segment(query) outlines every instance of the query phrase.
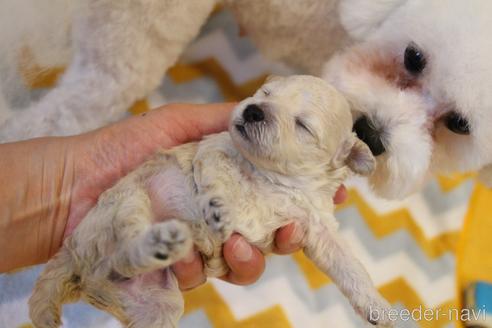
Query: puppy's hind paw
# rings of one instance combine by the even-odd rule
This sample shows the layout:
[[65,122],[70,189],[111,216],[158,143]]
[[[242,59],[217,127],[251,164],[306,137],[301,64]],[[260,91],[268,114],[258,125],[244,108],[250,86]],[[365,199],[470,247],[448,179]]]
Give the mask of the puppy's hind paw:
[[166,264],[171,264],[181,259],[187,255],[192,246],[192,240],[190,230],[186,224],[177,220],[172,220],[166,222],[155,224],[152,227],[147,236],[146,245],[147,254],[156,260],[161,261]]
[[60,316],[55,315],[51,312],[49,311],[44,312],[46,313],[41,314],[37,317],[32,317],[31,319],[34,326],[34,327],[41,328],[57,328],[61,326],[61,321],[59,317]]
[[390,320],[389,315],[391,308],[390,304],[380,296],[377,295],[366,300],[363,305],[360,305],[355,307],[357,311],[361,316],[361,317],[367,321],[368,327],[372,326],[377,327],[394,327],[396,323]]

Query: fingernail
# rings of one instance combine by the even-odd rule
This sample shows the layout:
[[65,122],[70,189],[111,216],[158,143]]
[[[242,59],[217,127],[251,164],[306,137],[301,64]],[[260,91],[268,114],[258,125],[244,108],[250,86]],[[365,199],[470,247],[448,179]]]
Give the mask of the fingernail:
[[233,246],[233,255],[236,260],[242,262],[246,262],[252,259],[253,251],[250,245],[242,238],[238,238]]
[[187,264],[189,264],[193,262],[196,258],[195,252],[193,249],[186,257],[182,259],[182,263],[183,262]]
[[298,223],[294,223],[294,229],[291,236],[289,243],[292,246],[299,246],[302,241],[302,240],[304,237],[304,232],[302,227]]

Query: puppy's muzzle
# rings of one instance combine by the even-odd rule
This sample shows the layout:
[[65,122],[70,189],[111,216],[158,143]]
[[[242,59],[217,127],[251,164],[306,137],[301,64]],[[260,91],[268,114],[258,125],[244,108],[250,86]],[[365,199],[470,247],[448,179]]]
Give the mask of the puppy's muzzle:
[[251,104],[247,106],[243,112],[243,116],[244,122],[248,123],[252,123],[261,122],[265,119],[265,115],[264,111],[257,105],[255,104]]
[[257,136],[260,129],[259,123],[265,123],[266,119],[264,110],[259,105],[255,104],[249,104],[244,109],[241,115],[241,119],[237,120],[235,126],[236,130],[242,135],[242,137],[249,141],[252,141],[252,137]]
[[374,125],[365,115],[357,119],[353,127],[353,131],[357,134],[358,138],[367,144],[371,151],[374,156],[378,156],[384,153],[386,150],[382,141],[382,131],[374,127]]

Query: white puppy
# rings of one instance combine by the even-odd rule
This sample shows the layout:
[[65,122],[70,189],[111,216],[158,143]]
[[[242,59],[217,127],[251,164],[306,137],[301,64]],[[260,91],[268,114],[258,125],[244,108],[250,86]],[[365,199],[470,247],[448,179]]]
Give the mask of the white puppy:
[[343,97],[323,80],[308,76],[295,76],[288,78],[274,78],[252,97],[237,105],[230,122],[229,131],[211,136],[200,142],[183,145],[168,151],[163,151],[124,178],[115,186],[101,195],[97,204],[65,242],[63,248],[48,264],[38,281],[30,302],[30,314],[35,327],[58,327],[60,323],[60,310],[63,303],[81,299],[116,316],[124,325],[132,327],[170,327],[175,325],[182,311],[182,300],[174,277],[169,270],[162,270],[183,257],[190,249],[192,240],[203,255],[207,276],[217,277],[226,274],[226,268],[221,257],[221,244],[236,230],[265,253],[271,253],[275,230],[295,220],[304,228],[304,252],[321,270],[329,275],[361,316],[375,325],[389,325],[387,318],[376,321],[370,319],[371,311],[385,312],[389,307],[376,290],[365,270],[338,235],[332,198],[336,190],[351,171],[367,175],[373,170],[375,163],[368,147],[351,132],[352,120],[348,104]]
[[[295,1],[273,0],[133,0],[4,0],[0,4],[0,75],[4,89],[16,89],[9,72],[19,66],[14,60],[28,48],[40,67],[60,65],[71,58],[70,65],[57,87],[40,101],[24,111],[19,111],[0,128],[0,142],[44,135],[73,134],[92,129],[119,118],[134,101],[145,96],[158,85],[165,71],[175,62],[186,46],[195,36],[215,5],[223,2],[233,10],[238,22],[260,49],[274,59],[281,60],[327,79],[344,93],[354,108],[356,131],[378,157],[378,168],[371,180],[377,191],[386,197],[402,197],[417,188],[428,173],[455,170],[478,170],[492,163],[492,147],[489,142],[492,137],[492,64],[492,42],[490,37],[492,2],[485,0],[464,1],[460,0],[311,0]],[[12,90],[7,98],[12,103],[16,98]],[[492,172],[481,175],[491,181]],[[328,65],[322,74],[323,64],[328,61]]]

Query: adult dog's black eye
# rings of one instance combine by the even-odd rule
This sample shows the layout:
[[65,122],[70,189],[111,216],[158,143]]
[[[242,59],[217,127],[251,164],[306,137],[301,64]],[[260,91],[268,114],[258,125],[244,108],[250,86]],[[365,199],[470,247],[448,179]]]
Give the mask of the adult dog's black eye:
[[407,47],[405,51],[404,58],[404,64],[407,71],[412,74],[416,75],[422,72],[426,65],[426,60],[424,55],[421,51],[415,44],[411,43]]
[[451,131],[457,134],[464,135],[469,135],[470,133],[470,126],[468,121],[459,114],[455,112],[452,112],[446,116],[444,120],[446,127]]

